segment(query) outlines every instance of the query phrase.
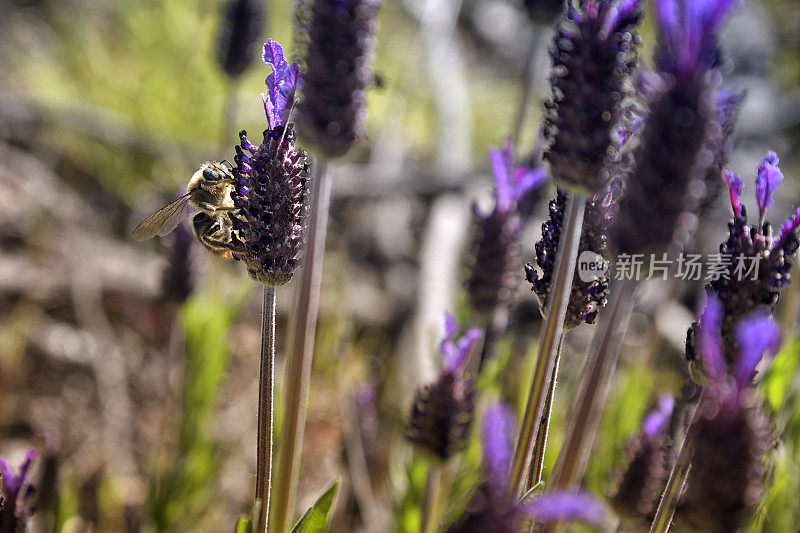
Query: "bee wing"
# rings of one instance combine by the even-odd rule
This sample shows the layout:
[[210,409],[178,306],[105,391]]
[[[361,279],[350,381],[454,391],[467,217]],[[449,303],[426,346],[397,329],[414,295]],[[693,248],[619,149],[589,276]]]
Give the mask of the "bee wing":
[[187,206],[189,199],[188,193],[162,208],[144,220],[133,230],[132,234],[135,239],[140,241],[152,238],[157,235],[164,236],[168,234],[174,230],[187,213]]

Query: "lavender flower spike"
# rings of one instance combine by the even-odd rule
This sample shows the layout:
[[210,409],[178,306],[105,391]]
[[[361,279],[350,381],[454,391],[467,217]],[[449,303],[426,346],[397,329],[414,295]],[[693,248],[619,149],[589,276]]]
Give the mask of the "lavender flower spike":
[[29,450],[21,464],[17,474],[14,474],[6,461],[0,458],[0,498],[0,531],[6,532],[25,531],[27,521],[34,513],[30,500],[34,492],[33,486],[26,485],[28,470],[33,460],[37,455],[36,450]]
[[474,408],[474,391],[473,384],[462,371],[473,344],[483,335],[479,329],[471,329],[454,342],[457,326],[454,317],[447,312],[444,322],[445,335],[440,347],[443,363],[443,368],[438,380],[416,392],[410,419],[409,439],[422,450],[443,461],[447,460],[462,447],[468,434]]
[[675,403],[674,397],[670,394],[664,394],[660,398],[656,408],[647,414],[643,421],[641,434],[629,440],[626,446],[623,467],[615,476],[610,497],[615,508],[619,513],[638,518],[645,518],[651,513],[656,503],[658,494],[667,477],[667,452],[669,441],[667,431]]
[[484,467],[487,480],[467,506],[465,514],[449,529],[449,533],[481,533],[487,531],[502,533],[516,533],[526,518],[538,523],[561,521],[581,521],[596,525],[606,524],[609,514],[601,502],[588,494],[573,494],[551,493],[535,497],[525,502],[519,502],[509,492],[514,426],[514,416],[508,408],[500,403],[487,407],[482,426],[482,439]]
[[378,0],[312,0],[313,12],[308,34],[308,45],[305,58],[306,77],[302,100],[298,107],[298,128],[303,138],[307,139],[329,158],[341,157],[359,140],[365,137],[366,89],[375,77],[369,67],[372,52],[373,36],[377,23]]
[[636,49],[638,44],[635,28],[641,18],[641,0],[579,0],[576,7],[570,1],[570,8],[555,36],[553,51],[552,97],[546,105],[547,113],[544,131],[549,145],[543,157],[550,165],[553,178],[560,188],[578,190],[590,196],[598,193],[612,178],[607,163],[616,159],[614,140],[617,127],[623,115],[625,101],[630,92],[630,79],[637,63]]
[[512,139],[507,138],[502,150],[493,148],[488,153],[495,189],[495,206],[491,212],[475,209],[477,224],[471,248],[474,255],[469,277],[466,283],[470,306],[489,321],[493,321],[500,331],[504,330],[505,312],[518,283],[515,273],[518,261],[518,241],[522,227],[523,217],[518,208],[518,202],[531,190],[543,184],[546,179],[546,173],[543,167],[532,168],[515,164]]
[[[756,225],[748,226],[746,210],[739,199],[743,188],[742,181],[737,175],[726,171],[723,176],[729,187],[734,218],[729,224],[729,237],[719,246],[720,253],[731,258],[731,264],[727,265],[725,274],[707,284],[706,293],[718,297],[723,309],[719,329],[722,339],[721,351],[730,369],[742,347],[735,332],[738,322],[760,307],[771,313],[778,301],[782,290],[790,281],[790,272],[800,241],[795,233],[800,223],[800,209],[783,224],[777,238],[773,237],[770,223],[764,220],[767,207],[771,204],[774,192],[782,179],[777,156],[770,151],[759,167],[756,178],[756,199],[759,209],[759,220]],[[690,331],[687,341],[686,359],[693,360],[697,352],[695,335]],[[698,326],[692,325],[692,331]]]
[[677,522],[685,522],[695,530],[708,531],[738,531],[747,522],[763,493],[766,470],[764,457],[771,444],[769,424],[752,379],[756,366],[764,354],[771,356],[778,349],[780,341],[779,330],[766,313],[756,312],[742,320],[737,329],[741,348],[732,377],[728,372],[712,380],[697,409],[696,415],[687,435],[687,444],[693,448],[695,457],[678,507]]
[[645,253],[659,254],[669,251],[680,251],[692,237],[694,216],[681,216],[699,209],[704,199],[704,181],[717,160],[720,143],[724,142],[722,121],[726,118],[719,113],[717,33],[732,4],[732,0],[657,0],[656,9],[659,31],[659,41],[656,47],[655,61],[658,72],[653,81],[654,90],[649,96],[649,115],[645,123],[641,143],[635,155],[636,167],[627,183],[616,224],[618,251],[627,254]]
[[276,286],[288,283],[292,278],[299,261],[301,245],[305,236],[304,219],[309,170],[305,150],[296,146],[293,124],[286,122],[302,74],[297,63],[288,64],[283,55],[283,48],[277,43],[269,39],[264,46],[264,61],[274,69],[266,80],[268,92],[261,95],[268,126],[258,147],[248,139],[246,131],[241,131],[235,157],[237,184],[230,196],[238,210],[231,218],[237,234],[234,242],[241,250],[234,253],[235,258],[244,262],[252,278],[268,286]]

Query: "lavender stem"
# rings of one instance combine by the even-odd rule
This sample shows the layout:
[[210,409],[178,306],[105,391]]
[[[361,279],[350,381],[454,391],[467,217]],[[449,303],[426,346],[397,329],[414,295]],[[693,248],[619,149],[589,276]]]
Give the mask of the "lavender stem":
[[572,282],[576,263],[587,196],[577,192],[570,195],[566,206],[565,225],[561,242],[558,250],[548,311],[541,336],[538,357],[531,384],[530,391],[515,450],[511,479],[511,489],[518,498],[524,493],[527,479],[527,471],[535,439],[535,434],[544,412],[546,396],[558,352],[559,340],[561,336],[572,287]]
[[257,465],[255,499],[259,504],[258,531],[264,533],[267,529],[267,521],[269,512],[272,474],[272,460],[274,425],[273,414],[274,379],[275,341],[276,287],[265,285],[263,298],[259,387],[258,414]]
[[526,486],[528,490],[536,486],[541,482],[544,464],[544,460],[554,397],[557,383],[557,378],[563,345],[564,333],[562,332],[558,342],[558,347],[556,359],[553,369],[545,403],[545,407],[536,436],[536,441]]
[[294,506],[302,439],[306,415],[306,407],[319,305],[324,250],[332,191],[332,175],[326,171],[326,161],[320,157],[317,161],[317,173],[313,183],[310,211],[307,221],[309,232],[300,280],[295,293],[295,302],[290,323],[289,344],[284,396],[285,400],[280,443],[280,451],[273,497],[272,531],[276,533],[287,531]]
[[[580,483],[596,433],[620,350],[623,338],[633,306],[636,281],[624,281],[614,288],[607,310],[601,314],[601,320],[596,329],[588,351],[589,356],[578,391],[571,406],[566,426],[570,430],[561,449],[548,487],[553,490],[562,490],[575,487]],[[545,531],[562,531],[564,523],[551,523]]]
[[[694,449],[688,441],[688,434],[691,429],[691,423],[682,442],[665,487],[649,533],[667,533],[676,509],[679,497],[683,490],[690,468]],[[699,405],[702,400],[703,394],[702,391],[695,405]],[[696,406],[695,410],[691,413],[690,420],[695,421]]]
[[421,516],[421,533],[436,533],[442,506],[442,496],[443,490],[442,475],[443,465],[435,464],[431,464],[429,468],[426,487],[426,494]]

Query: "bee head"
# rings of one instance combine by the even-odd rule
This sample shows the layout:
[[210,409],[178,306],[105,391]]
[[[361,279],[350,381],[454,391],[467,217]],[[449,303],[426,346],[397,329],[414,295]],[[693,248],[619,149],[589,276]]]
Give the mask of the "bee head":
[[207,165],[203,171],[203,179],[214,182],[219,181],[227,177],[223,170],[222,165]]

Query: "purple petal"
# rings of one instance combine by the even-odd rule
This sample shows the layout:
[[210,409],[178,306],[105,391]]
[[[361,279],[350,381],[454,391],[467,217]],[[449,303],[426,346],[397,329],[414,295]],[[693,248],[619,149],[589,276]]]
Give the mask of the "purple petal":
[[674,397],[670,394],[663,394],[660,399],[658,406],[646,416],[643,424],[642,433],[649,438],[653,438],[661,435],[666,428],[673,411],[675,403]]
[[495,188],[496,210],[499,212],[507,212],[511,207],[513,200],[513,194],[510,183],[509,168],[506,162],[505,154],[500,149],[492,148],[488,152]]
[[536,497],[523,505],[526,513],[530,515],[535,522],[542,523],[557,521],[580,521],[599,526],[607,523],[610,515],[604,504],[598,498],[586,493],[553,492]]
[[466,360],[472,346],[475,342],[483,336],[483,333],[480,329],[474,328],[469,330],[457,341],[455,351],[448,353],[449,357],[444,362],[444,367],[446,371],[454,372],[459,370],[463,365]]
[[448,312],[445,312],[444,319],[444,340],[447,341],[452,340],[457,332],[458,328],[457,323],[453,315]]
[[700,319],[698,332],[700,353],[706,373],[711,379],[718,380],[725,376],[725,367],[721,344],[720,331],[723,310],[721,302],[713,295],[707,298],[704,310]]
[[783,225],[775,246],[777,247],[781,246],[785,239],[800,226],[800,205],[796,209],[795,214],[790,217]]
[[775,152],[770,151],[758,168],[758,173],[755,185],[756,193],[756,197],[759,209],[759,216],[761,220],[767,208],[772,205],[774,192],[783,179],[783,175],[778,167],[779,160]]
[[546,170],[542,167],[531,169],[522,166],[515,169],[513,179],[513,194],[515,200],[519,200],[525,193],[534,188],[540,186],[546,181],[547,177]]
[[285,59],[282,46],[269,38],[264,45],[262,60],[273,68],[273,72],[266,78],[267,92],[266,96],[262,94],[262,99],[270,130],[285,123],[293,101],[295,92],[302,86],[299,64],[295,63],[289,64]]
[[729,188],[729,192],[732,209],[734,214],[737,218],[741,217],[742,204],[741,203],[741,195],[744,188],[744,184],[742,178],[737,174],[726,169],[723,173],[722,178]]
[[36,450],[29,450],[19,468],[18,474],[14,475],[6,461],[0,458],[0,471],[2,474],[2,481],[5,491],[9,498],[13,497],[26,481],[27,472],[33,460],[37,455]]
[[607,39],[609,35],[615,31],[620,23],[629,17],[633,11],[639,7],[643,0],[622,0],[617,4],[613,4],[609,10],[601,32],[602,39]]
[[781,333],[777,325],[766,310],[759,310],[749,315],[740,322],[736,329],[736,338],[740,353],[734,369],[734,376],[740,388],[751,385],[756,366],[765,354],[769,357],[773,357],[780,347],[781,341]]
[[499,493],[506,491],[511,467],[512,441],[514,428],[514,415],[505,405],[497,403],[488,407],[483,419],[482,430],[482,443],[485,467],[491,488]]

